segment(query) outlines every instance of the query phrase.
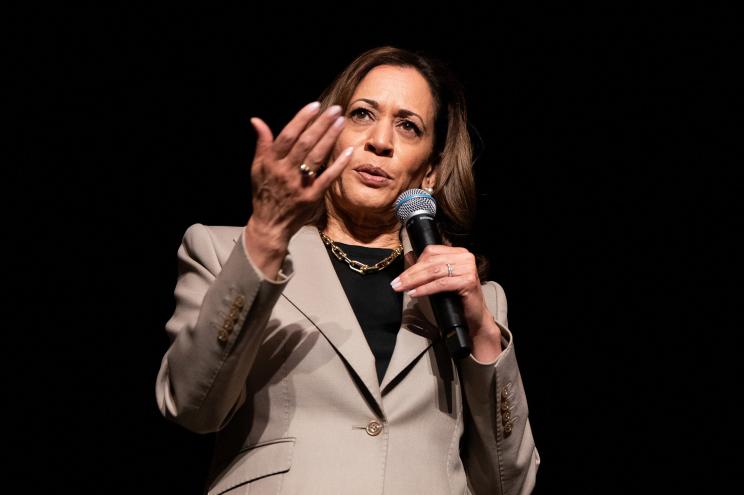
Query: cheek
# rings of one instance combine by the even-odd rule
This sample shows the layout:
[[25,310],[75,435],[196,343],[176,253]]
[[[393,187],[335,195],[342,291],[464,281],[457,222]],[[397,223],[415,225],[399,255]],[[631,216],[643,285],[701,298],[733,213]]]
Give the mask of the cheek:
[[332,147],[327,163],[329,167],[341,153],[344,149],[343,144],[340,140],[337,140]]
[[421,182],[422,181],[426,171],[426,163],[424,163],[426,156],[422,155],[415,158],[409,166],[405,167],[399,174],[400,182],[403,186],[409,185],[412,187],[419,187]]
[[355,159],[355,157],[359,152],[359,148],[358,144],[354,138],[354,136],[344,130],[341,133],[336,140],[332,148],[327,162],[329,166],[336,160],[347,147],[354,146],[355,148],[351,158],[352,163]]
[[[349,146],[358,144],[360,140],[360,136],[347,127],[345,127],[341,132],[337,138],[335,143],[334,148],[341,150]],[[349,122],[344,125],[348,126]]]

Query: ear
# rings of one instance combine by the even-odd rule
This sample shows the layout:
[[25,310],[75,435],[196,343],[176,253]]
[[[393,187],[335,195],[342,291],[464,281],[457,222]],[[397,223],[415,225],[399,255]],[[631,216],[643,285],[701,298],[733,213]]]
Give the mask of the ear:
[[429,188],[434,188],[436,183],[436,177],[437,175],[435,167],[430,164],[426,166],[426,171],[422,182],[422,186]]

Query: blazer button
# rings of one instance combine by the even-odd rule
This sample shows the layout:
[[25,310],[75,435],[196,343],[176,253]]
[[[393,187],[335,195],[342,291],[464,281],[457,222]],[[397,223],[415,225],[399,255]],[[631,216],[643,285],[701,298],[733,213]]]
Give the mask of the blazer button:
[[502,415],[502,423],[505,425],[511,422],[511,415],[510,411],[506,410]]
[[243,308],[245,303],[245,299],[243,295],[239,295],[235,298],[234,303],[237,308],[241,309]]
[[375,420],[371,420],[366,427],[366,432],[371,436],[375,436],[379,435],[383,428],[383,425],[377,421]]
[[228,337],[228,333],[224,330],[221,329],[218,333],[218,340],[220,343],[224,343],[227,341]]
[[512,385],[510,381],[503,387],[501,392],[501,396],[503,400],[508,400],[511,396],[511,389]]

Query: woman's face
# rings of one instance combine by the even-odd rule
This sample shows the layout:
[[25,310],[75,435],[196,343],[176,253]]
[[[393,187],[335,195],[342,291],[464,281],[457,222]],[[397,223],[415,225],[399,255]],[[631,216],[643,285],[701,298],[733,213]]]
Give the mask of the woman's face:
[[350,215],[357,213],[389,215],[393,204],[401,192],[410,188],[420,188],[425,178],[427,188],[434,185],[434,174],[428,160],[432,151],[434,134],[435,105],[428,83],[418,71],[412,68],[383,65],[372,69],[358,85],[345,110],[345,126],[338,138],[332,154],[333,159],[349,146],[355,146],[350,162],[330,190],[332,201]]

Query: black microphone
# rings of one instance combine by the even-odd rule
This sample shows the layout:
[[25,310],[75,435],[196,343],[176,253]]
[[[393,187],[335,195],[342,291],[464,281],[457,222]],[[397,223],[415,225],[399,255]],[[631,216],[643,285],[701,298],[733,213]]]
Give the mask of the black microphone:
[[[426,246],[432,244],[442,244],[441,234],[435,221],[436,211],[436,203],[433,197],[422,189],[410,189],[400,194],[395,203],[395,210],[397,216],[406,229],[416,256],[420,256]],[[469,355],[472,348],[472,343],[464,317],[462,302],[458,294],[451,292],[442,292],[429,296],[430,303],[448,349],[451,356],[456,359],[461,359]]]

